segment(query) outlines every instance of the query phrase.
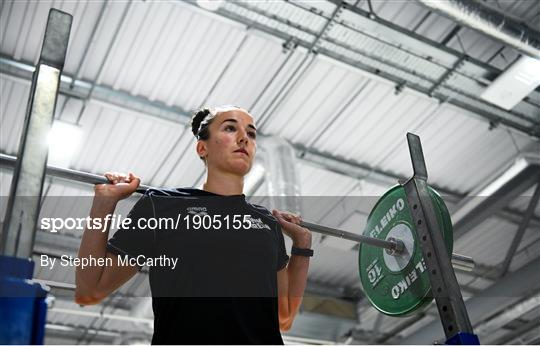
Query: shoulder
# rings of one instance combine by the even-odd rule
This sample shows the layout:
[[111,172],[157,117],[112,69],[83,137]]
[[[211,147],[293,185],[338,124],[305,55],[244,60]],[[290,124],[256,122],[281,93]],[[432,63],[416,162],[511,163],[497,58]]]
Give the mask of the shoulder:
[[189,188],[149,188],[144,195],[146,197],[190,197],[196,195],[197,189]]
[[195,199],[199,199],[203,197],[199,190],[194,188],[149,188],[139,200],[139,203],[143,205],[151,205],[155,213],[155,211],[158,206],[162,206],[166,207],[172,204],[182,203],[185,201],[192,201]]
[[196,189],[190,188],[148,188],[135,204],[131,213],[154,215],[171,205],[171,203],[176,204],[184,200],[196,198],[197,194]]
[[259,205],[251,203],[247,203],[248,206],[253,210],[259,214],[259,216],[261,216],[273,222],[276,222],[277,224],[277,220],[273,215],[266,207]]
[[194,195],[191,193],[189,188],[148,188],[144,193],[138,200],[135,206],[139,206],[141,207],[146,206],[150,206],[154,207],[155,203],[159,202],[159,203],[163,202],[167,200],[178,200],[178,198],[184,198],[189,197]]

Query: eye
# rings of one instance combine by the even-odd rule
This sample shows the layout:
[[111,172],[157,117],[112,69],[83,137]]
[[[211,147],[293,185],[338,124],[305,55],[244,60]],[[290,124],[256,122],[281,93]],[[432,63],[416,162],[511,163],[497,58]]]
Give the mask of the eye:
[[225,127],[225,131],[234,131],[237,129],[232,125],[228,125]]
[[248,136],[253,139],[256,139],[257,136],[255,132],[248,132]]

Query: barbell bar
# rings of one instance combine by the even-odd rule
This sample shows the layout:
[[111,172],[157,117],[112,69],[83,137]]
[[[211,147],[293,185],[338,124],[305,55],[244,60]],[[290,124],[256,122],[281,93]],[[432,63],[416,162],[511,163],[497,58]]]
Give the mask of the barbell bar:
[[[300,225],[311,230],[311,231],[325,235],[344,239],[359,243],[362,243],[373,246],[383,248],[390,251],[389,253],[394,255],[399,256],[403,249],[403,244],[399,239],[389,240],[383,240],[349,232],[328,227],[321,225],[308,222],[302,221]],[[473,271],[475,267],[475,261],[470,257],[459,254],[452,253],[451,259],[453,267],[465,271]]]
[[[403,243],[398,239],[382,240],[329,227],[313,223],[302,221],[300,225],[314,232],[329,236],[340,238],[377,247],[386,249],[388,253],[398,257],[403,249]],[[64,168],[48,165],[46,169],[46,174],[58,178],[90,184],[107,184],[111,182],[106,177],[95,174]],[[452,253],[451,259],[453,267],[465,271],[470,271],[474,270],[475,264],[474,260],[470,257],[459,254]],[[11,168],[15,166],[17,158],[9,155],[0,154],[0,166]],[[143,193],[147,190],[154,187],[142,184],[137,188],[136,192]]]

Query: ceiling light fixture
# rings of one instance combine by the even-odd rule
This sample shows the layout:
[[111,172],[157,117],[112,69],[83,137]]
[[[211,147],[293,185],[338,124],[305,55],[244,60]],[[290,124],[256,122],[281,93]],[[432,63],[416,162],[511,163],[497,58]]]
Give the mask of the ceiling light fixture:
[[68,167],[72,158],[79,146],[82,135],[82,130],[80,126],[70,123],[62,122],[64,121],[55,120],[49,133],[47,139],[49,147],[48,164],[61,167]]
[[198,6],[204,9],[211,11],[216,11],[223,5],[224,1],[222,0],[197,0],[196,2]]
[[540,60],[522,55],[515,63],[492,82],[481,95],[481,98],[504,109],[509,110],[515,106],[536,88],[540,85]]

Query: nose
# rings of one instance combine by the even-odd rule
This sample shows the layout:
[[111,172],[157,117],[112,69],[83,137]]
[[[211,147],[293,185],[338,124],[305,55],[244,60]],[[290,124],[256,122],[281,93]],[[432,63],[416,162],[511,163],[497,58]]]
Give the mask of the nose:
[[241,129],[238,133],[238,143],[240,143],[244,142],[246,146],[249,143],[247,133],[247,131],[243,129]]

